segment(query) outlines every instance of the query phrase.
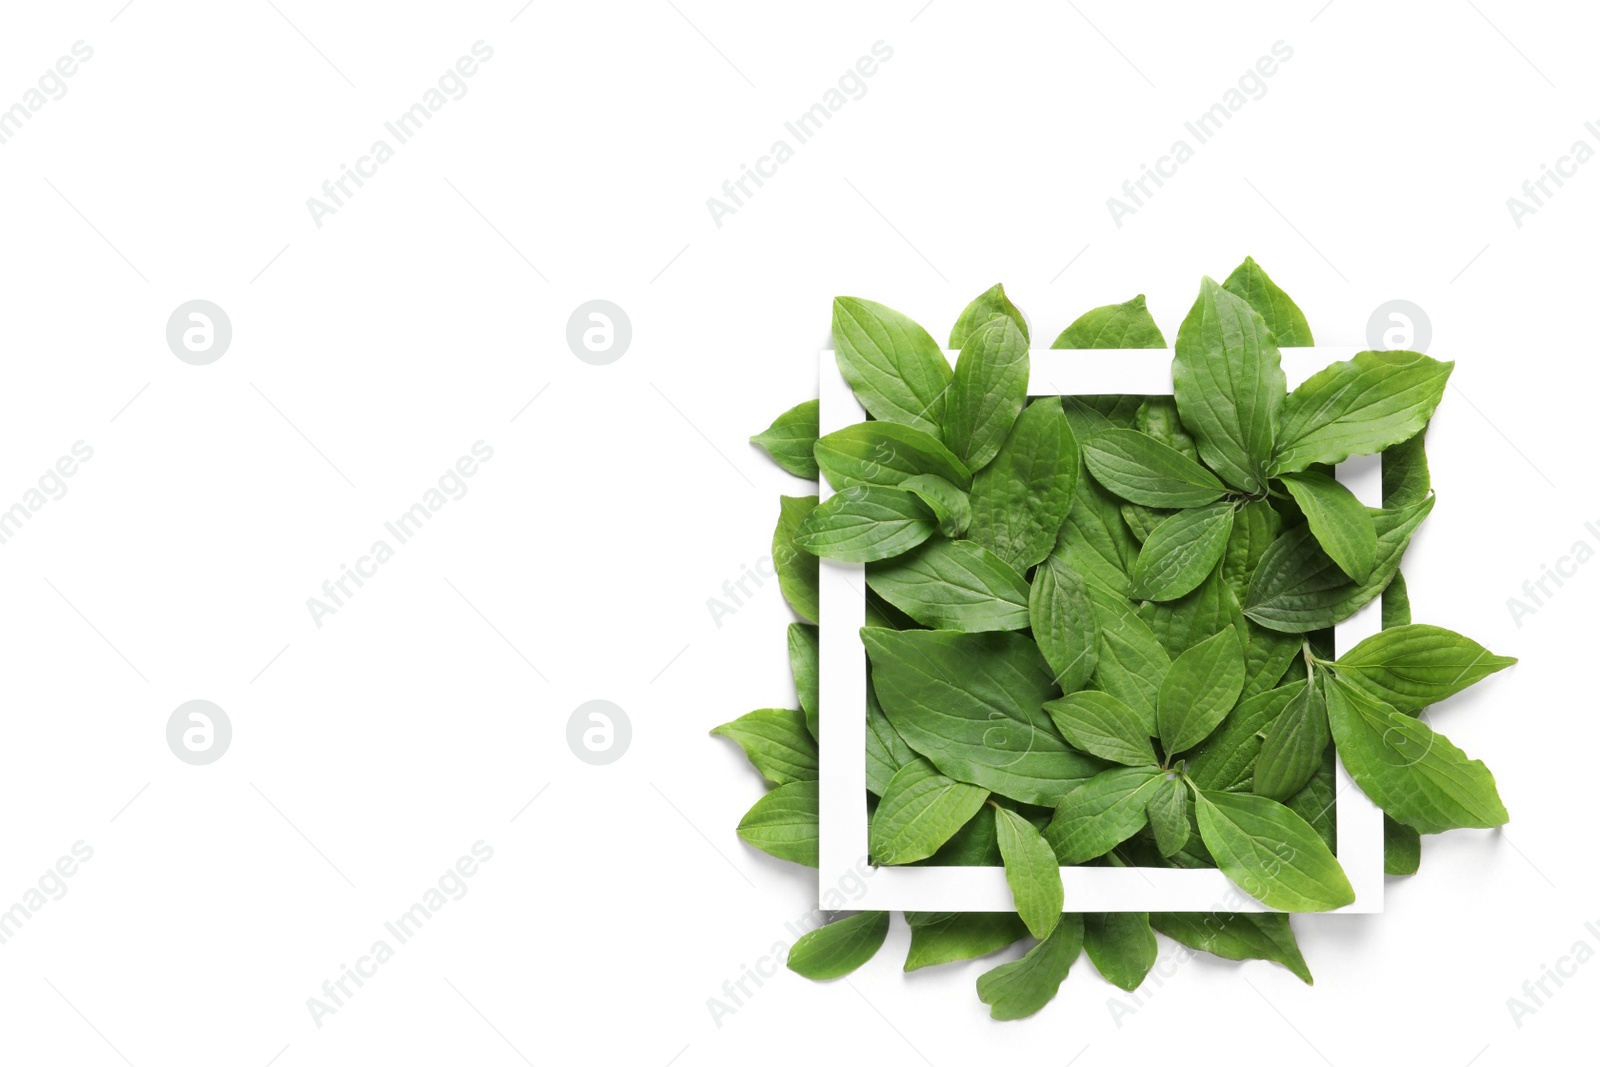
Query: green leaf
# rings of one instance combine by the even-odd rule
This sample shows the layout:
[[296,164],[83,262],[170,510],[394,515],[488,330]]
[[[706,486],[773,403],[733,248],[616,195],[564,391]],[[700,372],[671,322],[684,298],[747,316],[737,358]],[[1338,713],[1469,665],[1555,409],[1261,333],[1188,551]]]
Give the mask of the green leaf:
[[1246,684],[1240,699],[1252,697],[1278,684],[1284,676],[1295,656],[1302,651],[1303,635],[1284,633],[1262,627],[1251,620],[1246,620],[1248,636],[1246,655]]
[[1266,797],[1240,793],[1200,792],[1197,802],[1198,823],[1202,839],[1222,870],[1238,886],[1270,907],[1287,911],[1324,911],[1354,903],[1355,893],[1338,862],[1311,826],[1283,805]]
[[1292,698],[1267,730],[1257,759],[1253,780],[1253,793],[1285,803],[1311,779],[1323,761],[1323,754],[1330,739],[1323,682],[1318,678],[1312,680]]
[[1282,532],[1283,519],[1267,500],[1253,500],[1245,503],[1237,509],[1224,556],[1223,576],[1239,601],[1245,601],[1251,579],[1264,553]]
[[1243,701],[1227,715],[1222,726],[1207,742],[1192,753],[1188,762],[1188,776],[1203,790],[1234,789],[1250,779],[1253,766],[1259,752],[1265,730],[1304,689],[1306,682],[1301,680],[1257,695]]
[[1364,793],[1395,819],[1425,834],[1458,828],[1490,828],[1504,824],[1509,818],[1498,794],[1492,774],[1481,761],[1471,760],[1447,739],[1422,723],[1363,693],[1337,677],[1327,689],[1329,721],[1338,753],[1349,773]]
[[956,538],[964,534],[971,520],[971,507],[968,494],[943,478],[933,475],[914,475],[901,482],[899,488],[915,494],[934,514],[940,530],[947,537]]
[[1065,692],[1073,692],[1085,686],[1098,665],[1099,649],[1092,605],[1084,579],[1059,556],[1053,555],[1044,560],[1035,570],[1029,593],[1029,618],[1035,641],[1053,671],[1057,683]]
[[995,806],[996,833],[1007,879],[1016,909],[1033,936],[1041,940],[1048,938],[1061,919],[1064,902],[1064,890],[1058,862],[1054,853],[1036,828],[1022,816],[1006,808]]
[[882,709],[875,692],[869,683],[867,694],[867,720],[866,753],[867,787],[874,794],[880,797],[886,792],[889,784],[896,772],[916,759],[916,755],[894,729]]
[[1138,613],[1170,656],[1180,655],[1202,640],[1233,626],[1245,645],[1246,621],[1235,596],[1224,580],[1219,567],[1213,569],[1196,589],[1175,600],[1163,602],[1147,601],[1139,606]]
[[969,469],[937,439],[919,430],[884,421],[856,423],[820,438],[813,450],[820,469],[837,491],[856,485],[897,488],[906,480],[918,475],[936,475],[964,489],[971,485]]
[[928,760],[918,759],[901,768],[890,782],[871,820],[869,830],[869,849],[873,863],[894,865],[910,863],[932,855],[981,809],[989,794],[988,790],[956,781],[939,773]]
[[1094,775],[1103,765],[1070,749],[1057,733],[1043,710],[1044,702],[1057,695],[1049,670],[1032,641],[1020,634],[969,634],[946,631],[895,631],[866,627],[861,632],[873,670],[873,684],[884,711],[902,738],[948,776],[983,787],[1021,802],[1053,806],[1071,787]]
[[1173,364],[1174,396],[1185,427],[1194,435],[1201,458],[1228,483],[1252,493],[1263,492],[1286,385],[1277,347],[1265,322],[1246,301],[1205,278],[1198,298],[1179,330]]
[[841,372],[862,404],[876,419],[899,423],[938,437],[945,406],[945,390],[952,377],[951,369],[936,341],[924,329],[908,317],[881,304],[852,297],[838,297],[833,304],[834,345]]
[[1393,509],[1409,506],[1420,502],[1431,493],[1431,479],[1425,451],[1426,427],[1413,436],[1384,450],[1381,460],[1384,508]]
[[1230,502],[1221,502],[1177,512],[1154,529],[1143,544],[1132,574],[1133,595],[1138,598],[1162,601],[1173,600],[1194,590],[1218,564],[1225,552],[1233,521],[1234,509]]
[[796,545],[817,556],[855,563],[872,562],[898,555],[924,542],[936,531],[934,513],[913,494],[896,489],[855,485],[834,494],[814,509],[802,524],[794,539]]
[[781,468],[798,477],[815,481],[820,474],[812,451],[819,434],[819,400],[812,399],[801,403],[779,415],[765,431],[750,438],[751,442],[764,449]]
[[1396,821],[1385,813],[1384,820],[1385,848],[1384,857],[1386,875],[1407,876],[1417,873],[1420,866],[1421,841],[1418,831]]
[[978,978],[977,989],[980,1000],[991,1007],[991,1018],[997,1020],[1014,1020],[1033,1015],[1055,996],[1081,951],[1085,932],[1082,915],[1063,915],[1053,933],[1046,939],[1039,942],[1020,959],[997,966]]
[[870,960],[883,945],[889,929],[890,912],[861,912],[808,932],[796,941],[788,953],[787,967],[804,977],[814,980],[831,980],[851,973]]
[[1381,626],[1387,629],[1410,625],[1412,618],[1411,607],[1403,572],[1398,569],[1381,596]]
[[1022,412],[993,462],[975,475],[971,495],[972,519],[967,535],[1022,571],[1044,559],[1053,549],[1071,507],[1080,467],[1076,441],[1057,397],[1037,399]]
[[904,968],[908,972],[929,966],[981,957],[1013,944],[1027,935],[1027,928],[1015,914],[1008,912],[954,914],[927,925],[912,925],[910,946]]
[[818,783],[814,781],[798,781],[778,786],[760,797],[739,823],[736,833],[747,843],[775,857],[815,868],[818,864]]
[[1109,694],[1140,713],[1142,721],[1154,721],[1158,690],[1170,666],[1170,657],[1152,632],[1124,597],[1089,582],[1088,588],[1099,638],[1100,655],[1092,681],[1096,688]]
[[1227,493],[1227,487],[1193,459],[1137,430],[1109,429],[1090,437],[1083,445],[1083,456],[1089,470],[1103,487],[1126,500],[1156,508],[1190,508],[1212,503]]
[[1098,307],[1082,315],[1064,330],[1050,347],[1056,349],[1109,349],[1164,348],[1167,343],[1147,309],[1144,295],[1140,294],[1125,303]]
[[1169,858],[1183,849],[1188,842],[1190,830],[1188,807],[1188,790],[1183,780],[1173,773],[1167,773],[1146,804],[1147,817],[1155,839],[1158,851],[1162,857]]
[[1352,581],[1360,582],[1368,577],[1376,561],[1378,548],[1376,530],[1370,513],[1348,489],[1333,478],[1318,471],[1282,475],[1281,480],[1305,515],[1311,532],[1325,552]]
[[731,739],[741,747],[750,761],[766,779],[776,785],[799,781],[815,781],[818,777],[818,752],[816,743],[808,732],[802,712],[788,709],[759,709],[713,729],[710,733]]
[[942,433],[944,444],[973,471],[979,470],[995,457],[1026,402],[1029,374],[1028,337],[1008,318],[1000,317],[972,331],[962,347],[947,394]]
[[1304,315],[1283,290],[1276,285],[1252,258],[1248,257],[1224,282],[1223,288],[1247,301],[1261,316],[1279,347],[1312,347],[1314,343],[1311,331]]
[[1192,436],[1183,428],[1175,400],[1169,396],[1152,396],[1143,400],[1136,412],[1134,429],[1149,436],[1159,443],[1177,451],[1190,460],[1198,460],[1198,452]]
[[1070,565],[1092,583],[1125,596],[1131,590],[1130,575],[1141,547],[1121,516],[1119,502],[1090,478],[1081,475],[1068,515],[1055,551],[1065,557]]
[[1118,988],[1131,992],[1140,986],[1156,960],[1158,947],[1147,912],[1115,912],[1111,913],[1090,913],[1083,915],[1084,931],[1084,949],[1101,975]]
[[1028,610],[1029,587],[1020,574],[1001,558],[972,541],[933,540],[904,555],[867,568],[867,584],[883,598],[921,624],[933,628],[973,632],[1023,629],[1029,625]]
[[1281,424],[1271,470],[1273,474],[1303,470],[1315,463],[1339,463],[1351,456],[1375,453],[1413,437],[1425,427],[1441,399],[1454,364],[1435,360],[1419,353],[1402,351],[1370,351],[1357,354],[1352,360],[1336,362],[1307,379],[1288,396],[1283,406]]
[[1077,865],[1107,853],[1136,833],[1146,824],[1146,805],[1164,779],[1163,772],[1151,765],[1143,768],[1117,768],[1100,773],[1062,798],[1051,821],[1044,830],[1044,836],[1063,866]]
[[1119,510],[1131,533],[1142,544],[1160,523],[1175,513],[1170,510],[1151,508],[1141,504],[1122,504]]
[[1150,913],[1150,922],[1154,929],[1195,950],[1208,952],[1229,960],[1264,959],[1282,964],[1308,985],[1312,983],[1312,976],[1296,943],[1287,915],[1276,913]]
[[1284,803],[1288,808],[1307,822],[1316,831],[1330,851],[1336,850],[1336,763],[1333,750],[1330,745],[1324,752],[1322,761],[1307,783]]
[[1044,708],[1068,742],[1089,754],[1127,766],[1143,767],[1159,763],[1150,741],[1154,723],[1117,699],[1103,692],[1085,690],[1045,703]]
[[1244,685],[1244,659],[1237,634],[1230,629],[1201,642],[1174,660],[1159,689],[1156,722],[1164,750],[1169,755],[1188,750],[1206,738],[1232,709]]
[[1007,297],[1001,284],[997,283],[974,299],[963,311],[952,329],[947,347],[953,350],[963,349],[972,332],[997,317],[1005,317],[1011,320],[1026,342],[1029,336],[1028,326],[1022,313]]
[[816,622],[819,616],[819,562],[817,558],[799,548],[793,541],[805,518],[818,503],[818,496],[803,497],[780,496],[780,514],[773,536],[772,555],[781,591],[793,610],[807,621]]
[[919,861],[919,865],[936,866],[1001,866],[1003,862],[999,850],[994,821],[986,811],[981,810],[927,860]]
[[1282,534],[1264,554],[1251,583],[1244,608],[1245,615],[1264,626],[1284,632],[1299,633],[1331,627],[1355,613],[1382,591],[1394,574],[1412,534],[1431,510],[1435,497],[1427,497],[1422,503],[1398,510],[1371,511],[1378,539],[1377,561],[1365,582],[1352,582],[1316,542],[1308,528],[1300,527]]
[[1352,687],[1403,712],[1415,712],[1432,703],[1438,702],[1517,662],[1514,658],[1495,655],[1471,639],[1443,627],[1415,624],[1386,629],[1358,643],[1336,661],[1335,668],[1340,678]]
[[818,697],[819,683],[819,631],[817,626],[804,623],[790,623],[788,629],[788,648],[791,670],[798,697],[808,731],[813,739],[819,739]]

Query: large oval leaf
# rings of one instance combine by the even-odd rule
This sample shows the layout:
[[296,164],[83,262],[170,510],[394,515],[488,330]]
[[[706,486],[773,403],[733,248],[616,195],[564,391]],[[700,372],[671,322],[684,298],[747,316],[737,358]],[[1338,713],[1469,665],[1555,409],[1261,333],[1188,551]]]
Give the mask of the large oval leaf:
[[1089,470],[1101,485],[1125,500],[1157,508],[1190,508],[1212,503],[1227,493],[1227,486],[1189,457],[1146,434],[1135,430],[1113,428],[1094,435],[1083,444],[1083,455]]
[[876,418],[912,427],[935,436],[939,434],[951,369],[936,341],[912,319],[883,305],[853,297],[837,297],[833,307],[833,331],[836,356],[842,373],[865,408]]
[[861,912],[808,932],[795,942],[787,955],[787,966],[798,974],[814,980],[830,980],[849,974],[872,958],[886,940],[890,922],[890,912]]
[[1157,525],[1143,544],[1132,574],[1132,591],[1135,598],[1162,601],[1173,600],[1194,590],[1218,564],[1226,548],[1234,514],[1233,505],[1225,500],[1211,505],[1179,511]]
[[873,862],[881,864],[906,864],[931,856],[980,810],[989,795],[988,790],[956,781],[942,774],[926,759],[918,759],[899,769],[889,783],[869,825],[869,849]]
[[994,461],[974,476],[971,495],[972,514],[968,537],[986,546],[1021,572],[1044,559],[1055,545],[1072,504],[1080,465],[1075,437],[1062,412],[1059,398],[1037,399],[1023,411]]
[[996,456],[1026,402],[1029,373],[1028,339],[1009,318],[1000,317],[972,332],[962,346],[948,391],[942,430],[943,443],[973,471],[980,470]]
[[1048,938],[1061,919],[1064,900],[1064,888],[1056,856],[1039,832],[1027,819],[1010,809],[995,806],[996,835],[1008,883],[1017,912],[1033,935],[1041,940]]
[[972,541],[949,541],[933,540],[898,558],[868,567],[867,582],[872,590],[920,624],[934,628],[972,632],[1024,629],[1029,625],[1028,607],[1029,587],[1020,574],[1000,558]]
[[824,501],[807,516],[794,537],[797,546],[817,556],[855,563],[871,562],[896,556],[924,542],[936,531],[936,520],[932,511],[916,495],[896,489],[867,486],[851,486]]
[[1276,801],[1256,795],[1221,792],[1201,792],[1197,801],[1197,816],[1202,839],[1224,873],[1241,888],[1270,907],[1285,911],[1324,911],[1354,903],[1355,893],[1342,869],[1320,837],[1304,820]]
[[910,477],[929,474],[938,476],[964,489],[970,485],[970,471],[938,439],[919,430],[883,420],[852,425],[819,438],[813,450],[822,474],[837,491],[856,485],[896,488]]

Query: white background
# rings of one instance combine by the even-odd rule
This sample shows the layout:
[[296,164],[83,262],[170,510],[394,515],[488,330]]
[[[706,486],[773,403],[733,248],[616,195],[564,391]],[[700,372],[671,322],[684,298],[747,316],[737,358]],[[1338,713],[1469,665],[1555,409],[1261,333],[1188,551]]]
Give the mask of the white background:
[[[1590,841],[1593,631],[1600,567],[1585,565],[1519,626],[1506,602],[1581,539],[1600,548],[1592,459],[1597,164],[1582,169],[1519,229],[1505,203],[1598,120],[1593,18],[1578,7],[1482,2],[1180,5],[666,3],[269,4],[107,0],[8,7],[0,45],[0,108],[11,104],[80,39],[95,55],[1,150],[0,509],[17,501],[79,439],[95,456],[0,551],[5,672],[0,909],[18,901],[77,840],[94,853],[0,951],[0,1060],[34,1064],[622,1063],[973,1063],[1001,1056],[1092,1066],[1163,1052],[1190,1061],[1526,1063],[1555,1057],[1585,1036],[1600,964],[1585,964],[1518,1026],[1506,1002],[1583,940],[1600,950]],[[1293,294],[1324,344],[1363,344],[1372,310],[1403,297],[1432,318],[1431,354],[1459,362],[1429,440],[1438,504],[1405,564],[1418,620],[1453,626],[1522,663],[1434,712],[1433,723],[1496,770],[1512,824],[1427,840],[1420,876],[1391,885],[1386,915],[1296,920],[1315,988],[1266,963],[1185,962],[1138,1008],[1080,963],[1055,1002],[1029,1022],[991,1024],[972,984],[993,959],[902,976],[905,927],[850,981],[815,986],[783,971],[718,1022],[707,1008],[816,904],[811,874],[746,849],[732,831],[761,785],[711,727],[756,707],[791,705],[780,595],[771,581],[717,627],[705,603],[766,554],[778,494],[805,491],[744,441],[812,391],[833,294],[856,293],[907,311],[941,337],[969,297],[1001,279],[1044,344],[1083,310],[1144,292],[1170,340],[1204,273],[1220,278],[1251,253]],[[481,38],[495,57],[320,230],[305,205]],[[335,615],[313,624],[305,604],[480,439],[495,457]],[[306,1005],[480,839],[494,859],[321,1028]],[[881,39],[894,57],[720,229],[705,205]],[[1281,39],[1294,57],[1121,228],[1105,205]],[[167,716],[195,697],[226,708],[235,738],[220,762],[193,768],[166,748]],[[165,346],[166,317],[197,297],[231,315],[233,347],[208,367],[183,364]],[[581,363],[565,345],[567,316],[594,297],[627,309],[634,341],[611,366]],[[566,746],[567,716],[596,697],[627,709],[633,744],[609,767],[581,763]]]

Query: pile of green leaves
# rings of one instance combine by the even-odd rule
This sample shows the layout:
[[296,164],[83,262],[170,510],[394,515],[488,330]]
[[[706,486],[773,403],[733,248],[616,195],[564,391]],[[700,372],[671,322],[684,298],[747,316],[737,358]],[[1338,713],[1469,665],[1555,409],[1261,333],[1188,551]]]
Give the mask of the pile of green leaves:
[[[1028,324],[997,284],[965,308],[950,335],[954,371],[936,341],[913,320],[880,304],[845,296],[834,301],[833,334],[839,367],[871,419],[819,438],[817,401],[802,402],[753,439],[792,475],[828,479],[832,496],[783,497],[772,549],[781,588],[802,621],[788,628],[800,708],[756,710],[713,731],[736,741],[771,785],[737,828],[746,843],[789,861],[817,865],[818,557],[865,564],[869,614],[861,636],[870,667],[866,764],[873,863],[1004,866],[1016,914],[907,913],[912,936],[905,970],[989,954],[1031,936],[1027,953],[980,976],[977,991],[996,1019],[1029,1016],[1052,998],[1082,950],[1114,985],[1135,990],[1156,959],[1155,931],[1222,957],[1272,959],[1311,981],[1285,913],[1340,908],[1355,897],[1334,853],[1334,752],[1385,815],[1387,872],[1415,873],[1422,834],[1507,821],[1491,773],[1418,718],[1421,711],[1512,663],[1449,629],[1412,623],[1399,565],[1412,535],[1434,505],[1422,440],[1453,366],[1410,351],[1369,351],[1329,366],[1288,392],[1278,347],[1314,344],[1303,313],[1250,258],[1220,286],[1207,277],[1175,340],[1172,396],[1029,397]],[[1275,912],[1201,915],[1067,912],[1059,865],[1215,868]],[[887,935],[889,914],[864,912],[824,925],[794,945],[788,966],[818,980],[844,975],[873,956]],[[1090,311],[1062,331],[1052,348],[1166,348],[1142,296]],[[1333,463],[1382,452],[1383,507],[1366,508],[1331,475]],[[1382,594],[1383,632],[1335,655],[1331,627]]]

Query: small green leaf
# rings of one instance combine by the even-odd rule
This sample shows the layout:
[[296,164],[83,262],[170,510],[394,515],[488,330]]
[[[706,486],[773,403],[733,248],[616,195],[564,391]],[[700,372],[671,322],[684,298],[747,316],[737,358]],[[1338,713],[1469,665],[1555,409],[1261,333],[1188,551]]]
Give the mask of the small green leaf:
[[812,399],[801,403],[778,416],[766,430],[750,438],[751,442],[764,449],[780,467],[800,478],[816,480],[820,474],[812,451],[819,434],[819,400]]
[[998,317],[1005,317],[1011,320],[1026,342],[1029,336],[1028,326],[1022,313],[1007,297],[1001,284],[996,284],[975,298],[963,311],[952,329],[947,348],[954,350],[962,350],[972,332]]
[[1146,803],[1147,817],[1156,842],[1158,851],[1163,858],[1169,858],[1183,849],[1188,842],[1190,830],[1188,807],[1188,787],[1176,774],[1168,773]]
[[1131,992],[1140,986],[1156,960],[1158,948],[1147,912],[1114,912],[1110,913],[1089,913],[1084,915],[1084,949],[1101,975],[1118,988]]
[[1312,976],[1298,947],[1287,915],[1275,913],[1150,913],[1150,922],[1154,929],[1195,950],[1208,952],[1229,960],[1264,959],[1282,964],[1308,985],[1312,983]]
[[1030,623],[1036,643],[1055,674],[1056,683],[1066,692],[1076,691],[1086,685],[1098,665],[1099,645],[1092,604],[1084,579],[1058,555],[1052,555],[1036,567],[1030,588],[1029,601]]
[[1138,613],[1171,657],[1180,655],[1201,641],[1232,626],[1248,651],[1248,643],[1245,639],[1246,622],[1236,598],[1224,580],[1219,567],[1213,569],[1197,588],[1175,600],[1163,602],[1147,601],[1139,606]]
[[1354,903],[1355,894],[1341,867],[1316,832],[1304,820],[1279,803],[1263,796],[1222,792],[1201,792],[1196,805],[1201,837],[1221,869],[1233,882],[1268,906],[1285,911],[1324,911]]
[[1284,401],[1276,451],[1270,468],[1273,474],[1304,470],[1314,463],[1339,463],[1353,455],[1373,454],[1413,437],[1425,427],[1439,403],[1454,364],[1406,351],[1367,351],[1318,371],[1294,390]]
[[1221,728],[1191,754],[1188,763],[1188,775],[1202,790],[1235,789],[1250,779],[1254,763],[1259,753],[1264,733],[1307,685],[1303,679],[1242,700],[1227,716]]
[[1245,615],[1264,626],[1281,632],[1298,633],[1329,628],[1349,617],[1379,594],[1392,578],[1413,532],[1431,511],[1435,498],[1429,497],[1419,504],[1397,510],[1371,511],[1379,544],[1376,564],[1364,582],[1353,582],[1323,551],[1308,528],[1299,527],[1282,534],[1263,555],[1252,580],[1244,607]]
[[1275,284],[1261,267],[1252,258],[1248,257],[1224,282],[1224,288],[1247,301],[1262,316],[1278,347],[1310,347],[1314,345],[1312,334],[1304,315],[1284,291]]
[[795,942],[788,953],[787,967],[804,977],[814,980],[831,980],[853,972],[873,957],[885,941],[889,928],[890,912],[860,912],[808,932]]
[[933,475],[914,475],[901,482],[899,488],[915,494],[935,515],[941,533],[950,538],[958,538],[964,534],[971,520],[971,507],[968,494],[943,478]]
[[1149,627],[1139,616],[1125,598],[1090,582],[1088,588],[1099,638],[1100,655],[1092,681],[1095,687],[1113,696],[1139,713],[1142,721],[1154,721],[1158,690],[1170,666],[1170,657]]
[[789,624],[787,637],[790,665],[799,703],[804,715],[806,726],[813,740],[819,738],[818,696],[819,684],[819,628],[814,625],[796,622]]
[[986,546],[1021,572],[1044,559],[1054,547],[1072,504],[1080,467],[1077,444],[1057,397],[1039,398],[1022,411],[995,460],[973,477],[969,538]]
[[1004,912],[945,915],[932,923],[912,925],[910,946],[904,968],[908,972],[929,966],[981,957],[990,954],[1017,942],[1027,935],[1027,928],[1014,913]]
[[1083,456],[1089,470],[1103,487],[1126,500],[1156,508],[1190,508],[1212,503],[1227,493],[1226,486],[1191,458],[1137,430],[1109,429],[1091,436],[1083,445]]
[[1141,768],[1118,768],[1100,773],[1062,798],[1051,821],[1044,830],[1044,836],[1063,866],[1077,865],[1107,853],[1137,832],[1146,824],[1146,805],[1165,777],[1156,766]]
[[1385,813],[1384,820],[1385,848],[1385,875],[1406,876],[1416,874],[1420,866],[1421,841],[1418,831],[1396,821]]
[[1131,533],[1142,544],[1160,523],[1175,513],[1169,510],[1151,508],[1143,505],[1129,503],[1120,506],[1120,512]]
[[1174,660],[1159,689],[1156,722],[1164,750],[1170,755],[1188,750],[1206,738],[1232,709],[1244,685],[1244,659],[1237,635],[1231,628],[1198,644]]
[[1327,688],[1329,720],[1338,754],[1353,779],[1363,792],[1395,819],[1425,834],[1460,828],[1490,828],[1504,824],[1509,818],[1498,794],[1492,774],[1482,762],[1468,759],[1460,749],[1422,723],[1365,694],[1338,677]]
[[867,693],[867,721],[866,750],[867,788],[880,798],[885,793],[895,773],[918,757],[899,735],[883,711],[870,684]]
[[1320,472],[1309,471],[1295,474],[1284,474],[1280,479],[1305,514],[1311,532],[1326,553],[1352,581],[1361,582],[1368,577],[1376,561],[1378,546],[1376,531],[1371,514],[1349,490],[1334,479]]
[[1320,677],[1312,680],[1289,702],[1267,730],[1257,760],[1253,780],[1253,793],[1285,803],[1308,782],[1321,764],[1330,736],[1323,682]]
[[909,478],[927,474],[939,476],[963,489],[971,485],[969,469],[937,439],[919,430],[884,421],[856,423],[820,438],[813,451],[820,470],[837,491],[856,485],[896,488]]
[[877,419],[898,423],[938,437],[945,404],[945,391],[953,373],[936,341],[912,319],[883,305],[851,297],[837,297],[833,307],[833,331],[836,354],[843,375],[864,407]]
[[797,547],[794,539],[806,517],[818,503],[817,496],[799,497],[781,496],[780,501],[780,514],[773,536],[772,555],[781,591],[793,610],[803,618],[814,623],[819,619],[819,561],[815,556]]
[[1384,630],[1409,625],[1412,621],[1411,605],[1403,572],[1397,569],[1394,576],[1381,595],[1381,624]]
[[1358,643],[1336,661],[1335,670],[1348,685],[1403,712],[1414,712],[1444,699],[1517,662],[1514,658],[1494,655],[1473,640],[1443,627],[1415,624],[1386,629]]
[[973,632],[1023,629],[1029,625],[1028,610],[1029,587],[1020,574],[1001,558],[972,541],[932,540],[904,555],[868,567],[867,584],[884,599],[922,625],[937,629]]
[[1033,936],[1041,940],[1048,938],[1062,917],[1064,890],[1058,862],[1054,853],[1036,828],[1022,816],[1006,808],[995,806],[996,835],[1016,910]]
[[1140,294],[1125,303],[1098,307],[1082,315],[1064,330],[1050,346],[1054,349],[1096,349],[1165,348],[1167,343],[1147,309],[1144,295]]
[[1029,378],[1029,353],[1027,336],[1008,318],[1000,317],[974,330],[963,344],[947,394],[942,433],[944,444],[973,471],[980,470],[994,458],[1025,405]]
[[1198,299],[1179,329],[1172,368],[1175,399],[1185,427],[1194,435],[1201,458],[1228,483],[1249,493],[1265,491],[1268,465],[1272,458],[1276,426],[1285,395],[1286,381],[1272,334],[1259,314],[1244,300],[1205,277]]
[[1082,915],[1063,915],[1053,933],[1028,951],[1021,959],[999,965],[977,978],[977,989],[980,1000],[991,1007],[991,1018],[998,1020],[1014,1020],[1033,1015],[1055,996],[1081,951],[1085,932]]
[[1033,642],[1024,635],[1008,633],[973,634],[941,631],[864,628],[861,633],[872,667],[872,684],[887,716],[905,742],[951,778],[977,785],[1024,803],[1052,806],[1072,787],[1096,774],[1104,765],[1067,747],[1043,710],[1043,703],[1057,695],[1049,670]]
[[1134,429],[1149,436],[1159,443],[1175,450],[1190,460],[1198,460],[1198,453],[1192,436],[1183,428],[1175,401],[1171,396],[1152,396],[1143,400],[1135,414]]
[[980,810],[989,795],[988,790],[956,781],[941,774],[927,760],[919,759],[901,768],[890,782],[871,820],[869,830],[869,849],[873,863],[894,865],[910,863],[931,856]]
[[1222,502],[1179,511],[1156,527],[1144,542],[1132,573],[1133,594],[1136,598],[1163,601],[1173,600],[1194,590],[1217,565],[1225,552],[1233,521],[1234,509],[1230,502]]
[[836,493],[812,510],[794,537],[795,545],[817,556],[853,563],[873,562],[898,555],[924,542],[936,531],[934,513],[913,494],[896,489],[857,485]]
[[1068,742],[1085,752],[1127,766],[1149,766],[1159,762],[1150,741],[1154,723],[1107,693],[1086,689],[1046,703],[1044,708]]
[[1223,561],[1223,576],[1236,597],[1241,603],[1245,600],[1251,580],[1264,553],[1282,532],[1283,520],[1268,500],[1253,500],[1245,503],[1237,509]]
[[712,734],[726,737],[736,742],[763,777],[775,785],[798,781],[815,781],[818,777],[818,755],[816,743],[807,730],[802,712],[788,709],[759,709],[713,729]]
[[1425,449],[1426,427],[1410,438],[1384,449],[1381,460],[1383,491],[1383,508],[1390,509],[1405,507],[1418,503],[1427,497],[1431,491],[1431,480]]
[[738,825],[737,833],[745,842],[775,857],[815,868],[818,864],[818,783],[814,781],[798,781],[778,786],[762,796],[746,814]]

